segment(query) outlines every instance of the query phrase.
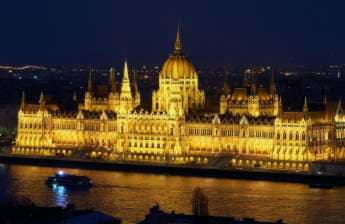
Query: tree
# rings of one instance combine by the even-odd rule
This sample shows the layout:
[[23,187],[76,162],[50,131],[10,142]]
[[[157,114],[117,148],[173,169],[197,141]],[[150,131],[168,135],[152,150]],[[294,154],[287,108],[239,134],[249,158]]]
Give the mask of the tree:
[[202,188],[198,187],[196,187],[193,192],[193,196],[191,200],[192,207],[192,211],[193,215],[198,216],[208,216],[208,197],[205,193]]

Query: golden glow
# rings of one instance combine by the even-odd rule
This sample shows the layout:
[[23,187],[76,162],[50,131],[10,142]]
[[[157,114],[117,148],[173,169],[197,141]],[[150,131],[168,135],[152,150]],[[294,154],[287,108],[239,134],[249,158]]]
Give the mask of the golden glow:
[[270,89],[256,88],[255,77],[251,84],[251,91],[248,86],[232,89],[229,86],[220,98],[219,114],[200,112],[205,106],[204,92],[198,87],[198,76],[193,65],[183,54],[179,31],[178,31],[174,52],[164,64],[159,79],[159,89],[153,92],[152,101],[152,112],[140,108],[140,94],[136,85],[136,80],[129,77],[127,61],[124,66],[123,79],[119,88],[114,80],[114,71],[110,69],[109,90],[106,96],[98,96],[93,84],[91,72],[84,102],[79,106],[79,112],[63,114],[56,105],[49,104],[42,93],[39,104],[26,104],[24,93],[18,117],[18,132],[16,138],[16,145],[11,152],[15,154],[24,154],[49,156],[62,155],[69,156],[82,154],[89,157],[100,157],[110,160],[121,160],[160,163],[170,162],[179,164],[190,163],[206,164],[214,162],[214,155],[226,155],[229,159],[223,163],[236,167],[258,167],[266,169],[293,169],[305,170],[309,168],[307,162],[317,160],[345,159],[344,147],[339,144],[345,137],[345,119],[340,102],[336,105],[325,102],[325,112],[308,112],[306,99],[304,110],[300,112],[283,112],[280,98],[276,93],[273,75],[270,84]]

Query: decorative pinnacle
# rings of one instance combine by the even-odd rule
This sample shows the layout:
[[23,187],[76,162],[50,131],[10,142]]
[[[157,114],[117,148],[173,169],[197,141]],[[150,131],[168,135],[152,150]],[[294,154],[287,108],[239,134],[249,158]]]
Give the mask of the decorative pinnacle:
[[304,112],[308,112],[308,108],[307,97],[305,97],[304,102],[303,110]]
[[128,68],[127,61],[128,60],[125,60],[124,65],[124,78],[122,79],[126,80],[129,80]]
[[338,100],[337,108],[337,112],[335,113],[339,114],[342,110],[342,104],[341,106],[342,102],[341,104],[341,99]]
[[25,105],[25,93],[23,90],[22,94],[21,103],[21,108],[23,109]]
[[40,104],[44,104],[45,102],[45,97],[43,91],[41,91],[41,93],[39,101]]
[[90,64],[89,73],[88,86],[88,90],[91,94],[92,90],[92,68]]
[[274,84],[275,82],[275,78],[274,75],[275,77],[274,71],[272,68],[271,81],[271,83]]

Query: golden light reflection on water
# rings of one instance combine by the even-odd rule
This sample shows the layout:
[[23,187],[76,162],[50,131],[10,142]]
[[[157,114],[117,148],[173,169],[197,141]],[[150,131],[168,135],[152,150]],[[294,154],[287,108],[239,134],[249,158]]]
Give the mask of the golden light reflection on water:
[[135,223],[143,219],[149,208],[158,202],[164,210],[170,211],[174,210],[180,213],[190,213],[190,204],[191,192],[195,186],[203,187],[210,197],[210,214],[215,215],[226,215],[240,217],[253,217],[260,220],[272,221],[282,218],[288,223],[342,223],[342,215],[345,211],[344,203],[345,197],[345,188],[337,188],[330,190],[309,189],[307,185],[288,183],[277,183],[261,181],[253,181],[222,179],[187,177],[106,171],[102,171],[75,169],[63,169],[67,173],[89,176],[96,185],[88,191],[72,191],[68,189],[55,189],[47,187],[44,182],[47,176],[51,175],[61,169],[56,168],[10,165],[5,170],[6,175],[0,171],[0,178],[8,177],[9,186],[0,185],[5,191],[10,190],[11,194],[27,196],[40,205],[44,206],[65,205],[73,202],[78,208],[93,208],[122,218],[125,223]]

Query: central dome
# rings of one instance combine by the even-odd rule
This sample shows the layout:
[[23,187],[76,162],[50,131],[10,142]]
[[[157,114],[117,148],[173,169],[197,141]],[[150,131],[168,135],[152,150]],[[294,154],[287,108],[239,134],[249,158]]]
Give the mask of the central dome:
[[192,79],[196,78],[196,71],[194,66],[190,61],[185,55],[182,50],[182,47],[180,38],[179,29],[178,28],[177,35],[175,45],[175,49],[174,51],[165,62],[163,65],[160,75],[161,78],[168,79]]

